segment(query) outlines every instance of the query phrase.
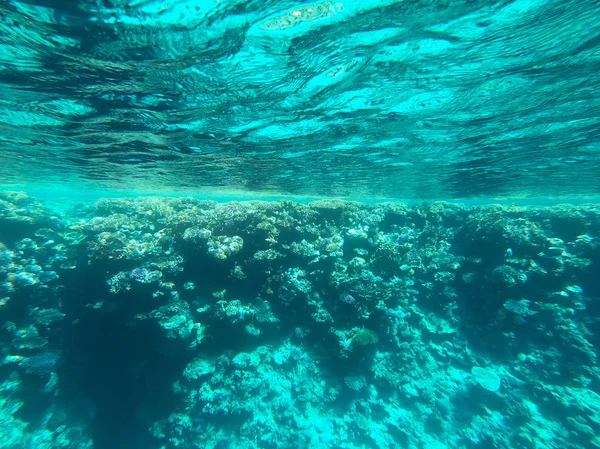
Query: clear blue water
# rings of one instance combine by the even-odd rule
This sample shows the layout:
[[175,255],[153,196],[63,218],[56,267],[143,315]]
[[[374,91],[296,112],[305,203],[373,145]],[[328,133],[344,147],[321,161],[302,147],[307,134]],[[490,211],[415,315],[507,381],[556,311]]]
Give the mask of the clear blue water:
[[6,1],[0,2],[0,141],[2,156],[0,183],[5,186],[158,193],[422,199],[493,198],[595,198],[598,194],[600,107],[600,7],[596,1],[485,1],[403,1],[381,0],[309,3],[282,1],[215,0]]

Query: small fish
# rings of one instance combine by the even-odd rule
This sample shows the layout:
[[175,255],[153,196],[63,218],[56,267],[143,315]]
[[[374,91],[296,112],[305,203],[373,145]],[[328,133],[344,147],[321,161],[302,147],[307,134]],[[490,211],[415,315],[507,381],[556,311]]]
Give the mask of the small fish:
[[59,358],[59,354],[55,352],[46,352],[35,356],[23,358],[19,363],[19,365],[27,374],[39,376],[44,376],[51,373],[55,367]]

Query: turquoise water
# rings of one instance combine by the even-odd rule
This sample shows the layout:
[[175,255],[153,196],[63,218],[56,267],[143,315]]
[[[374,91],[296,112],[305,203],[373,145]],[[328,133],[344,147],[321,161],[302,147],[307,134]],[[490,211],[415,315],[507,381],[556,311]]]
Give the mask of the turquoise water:
[[0,133],[3,162],[0,167],[2,186],[163,193],[413,199],[518,198],[596,198],[598,193],[600,102],[600,8],[596,1],[403,1],[381,0],[309,3],[281,1],[130,1],[13,1],[0,2]]
[[0,0],[0,449],[599,449],[600,431],[600,7],[598,1],[368,0],[310,3],[264,0]]

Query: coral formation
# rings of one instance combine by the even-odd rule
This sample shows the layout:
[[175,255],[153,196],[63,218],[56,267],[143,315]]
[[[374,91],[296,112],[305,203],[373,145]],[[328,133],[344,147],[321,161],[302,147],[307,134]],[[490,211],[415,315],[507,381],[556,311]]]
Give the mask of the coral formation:
[[185,198],[107,199],[59,216],[23,194],[2,194],[0,206],[0,297],[2,380],[0,386],[2,447],[92,447],[109,447],[109,428],[145,447],[267,448],[308,447],[365,448],[465,448],[598,447],[600,428],[598,349],[599,313],[600,210],[594,205],[544,207],[372,204],[325,200],[307,204],[289,202],[213,202]]

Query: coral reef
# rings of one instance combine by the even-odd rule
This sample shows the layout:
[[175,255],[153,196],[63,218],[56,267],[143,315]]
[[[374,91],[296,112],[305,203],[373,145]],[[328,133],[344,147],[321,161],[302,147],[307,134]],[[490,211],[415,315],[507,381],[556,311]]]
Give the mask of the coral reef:
[[324,200],[307,204],[257,201],[221,203],[184,198],[107,199],[58,216],[20,193],[0,196],[0,223],[28,223],[26,228],[6,226],[0,233],[1,394],[2,447],[101,447],[110,447],[110,431],[124,439],[113,447],[144,443],[144,447],[265,448],[315,447],[356,448],[575,448],[600,446],[600,371],[598,367],[600,228],[600,209],[596,205],[541,207],[374,204]]

